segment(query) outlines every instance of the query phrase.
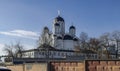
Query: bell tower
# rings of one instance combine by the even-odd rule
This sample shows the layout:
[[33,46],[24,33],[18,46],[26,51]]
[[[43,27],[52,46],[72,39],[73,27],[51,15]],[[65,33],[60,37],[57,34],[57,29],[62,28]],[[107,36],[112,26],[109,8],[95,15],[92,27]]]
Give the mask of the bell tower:
[[[65,23],[64,19],[60,16],[60,11],[58,11],[58,16],[54,19],[53,28],[53,33],[57,35],[56,30],[58,30],[58,28],[59,28],[59,32],[57,32],[61,35],[64,35],[65,33]],[[58,26],[59,24],[59,26],[60,27],[55,27]],[[57,25],[56,26],[56,24],[57,24]]]

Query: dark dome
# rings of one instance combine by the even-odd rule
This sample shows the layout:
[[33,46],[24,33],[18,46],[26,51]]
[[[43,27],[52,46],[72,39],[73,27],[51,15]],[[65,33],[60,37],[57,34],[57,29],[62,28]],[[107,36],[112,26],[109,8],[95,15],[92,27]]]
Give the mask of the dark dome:
[[56,37],[57,35],[56,34],[52,35]]
[[64,38],[64,40],[74,40],[72,39],[74,38],[69,35],[65,35]]
[[73,38],[74,41],[78,41],[78,39],[77,38]]
[[63,21],[64,23],[64,19],[61,17],[59,16],[54,19],[57,21]]
[[62,39],[62,37],[60,36],[58,36],[57,39]]
[[70,29],[74,29],[76,28],[72,25],[71,27],[70,25]]
[[60,24],[56,23],[55,22],[55,26],[60,26]]
[[45,30],[49,30],[48,27],[45,26],[44,28]]
[[43,44],[38,47],[38,48],[42,50],[48,50],[46,49],[51,50],[55,50],[55,48],[48,44],[44,44],[46,43]]

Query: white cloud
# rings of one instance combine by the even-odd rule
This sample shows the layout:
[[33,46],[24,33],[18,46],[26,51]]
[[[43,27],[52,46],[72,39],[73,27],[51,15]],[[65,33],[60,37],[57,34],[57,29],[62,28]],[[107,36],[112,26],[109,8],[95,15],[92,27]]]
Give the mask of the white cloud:
[[0,48],[5,46],[4,45],[4,44],[0,44]]
[[11,36],[15,36],[20,37],[32,39],[38,39],[38,37],[39,35],[35,32],[22,30],[12,30],[14,31],[9,31],[5,32],[7,31],[3,32],[0,32],[0,34]]

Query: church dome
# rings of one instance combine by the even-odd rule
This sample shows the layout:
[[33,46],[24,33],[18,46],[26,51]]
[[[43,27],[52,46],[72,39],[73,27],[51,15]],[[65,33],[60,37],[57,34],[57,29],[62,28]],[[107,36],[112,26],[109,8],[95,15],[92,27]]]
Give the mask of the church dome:
[[72,39],[74,38],[69,35],[65,35],[64,38],[64,40],[74,40]]
[[77,38],[73,38],[74,41],[78,41],[78,39]]
[[52,36],[56,37],[58,35],[55,34]]
[[60,26],[60,24],[56,23],[55,22],[55,26]]
[[44,31],[44,33],[49,33],[49,31],[48,27],[45,26],[43,29]]
[[76,28],[72,25],[71,27],[70,25],[70,29],[74,29]]
[[44,30],[49,30],[48,27],[47,28],[45,25]]
[[64,23],[64,19],[61,17],[59,16],[54,19],[57,21],[63,21]]
[[57,39],[62,39],[62,37],[60,36],[58,36]]

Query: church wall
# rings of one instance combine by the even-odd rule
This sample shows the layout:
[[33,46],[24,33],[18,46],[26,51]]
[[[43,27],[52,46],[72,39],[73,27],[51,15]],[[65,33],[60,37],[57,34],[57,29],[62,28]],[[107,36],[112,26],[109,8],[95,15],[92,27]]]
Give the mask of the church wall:
[[25,58],[34,58],[35,57],[34,54],[36,52],[32,51],[30,52],[24,52],[22,57]]
[[67,50],[73,50],[74,46],[74,44],[73,40],[64,40],[64,49]]
[[63,58],[67,56],[74,55],[74,52],[64,51],[44,51],[40,50],[42,51],[32,51],[24,52],[24,54],[22,58],[46,58],[48,54],[49,58]]
[[58,45],[56,46],[58,50],[59,49],[64,49],[63,46],[63,40],[59,39],[58,39],[56,44]]
[[74,50],[76,48],[80,48],[79,43],[79,41],[74,41]]
[[[86,53],[77,53],[73,51],[69,51],[69,50],[59,50],[57,51],[57,50],[52,50],[52,51],[43,51],[43,50],[40,50],[40,51],[37,50],[37,51],[34,51],[34,50],[33,51],[24,52],[24,54],[22,58],[45,58],[49,56],[49,58],[66,58],[67,56],[78,56],[78,57],[85,57],[85,58],[87,57],[91,59],[98,59],[99,56],[98,54],[92,54],[92,53],[86,54]],[[115,55],[110,55],[110,58],[115,59]],[[106,56],[102,56],[102,58],[106,57]],[[46,55],[46,54],[48,54]],[[49,55],[47,56],[47,55]]]

